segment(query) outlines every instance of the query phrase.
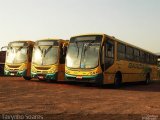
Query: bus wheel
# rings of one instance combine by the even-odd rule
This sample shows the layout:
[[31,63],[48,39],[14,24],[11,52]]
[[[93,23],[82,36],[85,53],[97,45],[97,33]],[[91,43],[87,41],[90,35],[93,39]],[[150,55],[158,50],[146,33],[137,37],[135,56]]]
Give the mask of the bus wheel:
[[145,84],[147,85],[151,82],[150,78],[150,74],[148,73],[146,76]]
[[23,76],[24,79],[27,80],[31,80],[31,77],[27,76]]
[[103,80],[101,79],[97,79],[96,82],[96,86],[99,87],[103,87]]
[[115,76],[114,84],[114,88],[120,88],[122,84],[122,77],[121,73],[117,73]]
[[55,80],[48,79],[47,82],[52,83],[57,83],[59,81]]

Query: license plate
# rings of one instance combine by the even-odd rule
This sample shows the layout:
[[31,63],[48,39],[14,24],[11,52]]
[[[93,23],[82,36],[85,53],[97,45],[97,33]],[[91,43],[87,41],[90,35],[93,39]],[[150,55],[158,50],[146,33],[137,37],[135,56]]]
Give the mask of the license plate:
[[14,73],[9,74],[13,76],[16,74]]
[[78,76],[75,78],[79,79],[82,79],[82,76]]
[[44,76],[38,76],[40,79],[44,79]]

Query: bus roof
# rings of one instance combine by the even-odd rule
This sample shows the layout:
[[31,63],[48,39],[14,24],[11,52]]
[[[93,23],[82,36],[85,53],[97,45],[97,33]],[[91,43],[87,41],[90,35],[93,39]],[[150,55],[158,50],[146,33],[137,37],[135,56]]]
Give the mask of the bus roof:
[[73,36],[71,37],[75,37],[89,35],[100,35],[105,36],[111,39],[124,44],[138,49],[149,53],[152,54],[154,54],[156,56],[158,55],[154,53],[139,47],[132,44],[126,42],[118,39],[113,36],[108,35],[103,33],[90,33],[88,34],[84,34]]
[[90,33],[88,34],[81,34],[73,36],[71,37],[75,37],[88,35],[102,35],[103,36],[107,34],[99,33]]
[[12,41],[9,43],[16,42],[35,42],[31,40],[14,40],[16,41]]
[[15,40],[17,41],[12,41],[7,44],[9,45],[11,43],[22,42],[26,42],[30,44],[30,45],[34,45],[35,42],[30,40]]
[[38,41],[42,41],[51,40],[52,41],[57,40],[65,42],[68,42],[70,40],[65,40],[57,38],[48,38],[44,39],[36,40],[36,43]]

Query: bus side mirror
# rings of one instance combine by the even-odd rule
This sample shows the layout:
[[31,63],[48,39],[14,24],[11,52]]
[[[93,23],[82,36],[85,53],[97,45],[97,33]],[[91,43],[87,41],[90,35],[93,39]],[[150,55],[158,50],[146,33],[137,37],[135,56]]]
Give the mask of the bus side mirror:
[[1,46],[1,51],[7,51],[8,47],[9,46],[3,46],[2,48]]
[[104,71],[105,65],[105,47],[103,46],[101,54],[101,65],[102,71]]
[[102,64],[105,64],[105,49],[103,45],[102,52]]

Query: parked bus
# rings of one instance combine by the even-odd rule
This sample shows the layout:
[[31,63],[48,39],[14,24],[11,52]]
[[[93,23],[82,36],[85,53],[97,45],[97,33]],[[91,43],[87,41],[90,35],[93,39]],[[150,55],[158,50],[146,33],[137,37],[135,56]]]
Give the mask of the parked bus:
[[1,48],[0,55],[0,76],[3,76],[4,74],[4,67],[5,63],[6,51],[5,47],[6,49],[6,47],[5,46]]
[[33,41],[13,41],[8,44],[6,56],[5,65],[5,70],[4,68],[5,75],[14,76],[21,76],[26,80],[30,80],[31,78],[31,73],[30,75],[31,69],[31,65],[32,51],[34,43]]
[[157,79],[157,55],[151,52],[145,50],[117,39],[115,37],[109,36],[105,34],[86,34],[88,35],[83,35],[71,37],[66,57],[65,76],[65,80],[72,81],[88,82],[95,83],[99,85],[108,84],[114,84],[115,87],[119,87],[123,82],[128,82],[143,81],[147,84],[149,83],[151,79]]
[[64,80],[65,62],[66,51],[67,49],[68,41],[59,39],[53,39],[49,38],[51,39],[45,39],[36,41],[34,46],[33,53],[32,62],[31,73],[33,78],[37,78],[40,80],[46,80],[51,82],[59,80]]

